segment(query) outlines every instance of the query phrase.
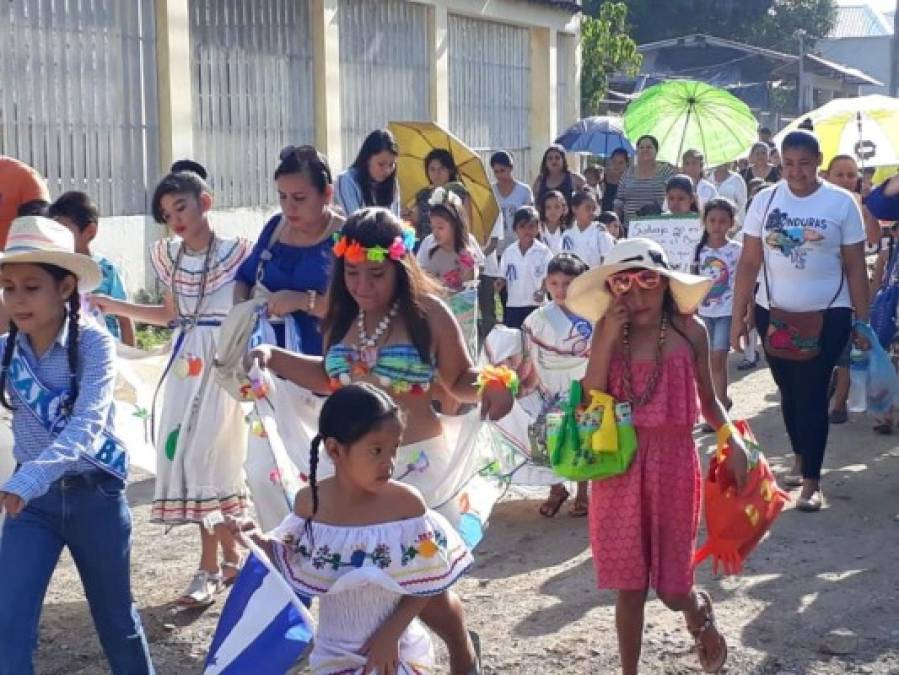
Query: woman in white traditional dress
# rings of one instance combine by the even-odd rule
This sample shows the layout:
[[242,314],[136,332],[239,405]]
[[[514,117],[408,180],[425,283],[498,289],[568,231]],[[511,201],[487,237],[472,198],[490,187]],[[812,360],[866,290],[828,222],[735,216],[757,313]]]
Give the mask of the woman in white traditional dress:
[[[488,377],[488,386],[479,386],[479,374],[467,352],[458,323],[415,261],[413,232],[404,229],[398,219],[384,208],[365,208],[348,219],[334,250],[336,259],[328,296],[328,311],[323,322],[325,359],[298,354],[264,345],[253,350],[249,360],[310,391],[325,394],[353,381],[369,381],[395,395],[409,422],[397,460],[400,472],[396,478],[419,488],[428,506],[444,514],[472,547],[481,537],[484,526],[502,485],[496,478],[505,463],[496,459],[489,441],[478,443],[481,416],[497,419],[509,413],[513,394],[494,377]],[[465,403],[483,402],[480,410],[455,419],[462,430],[457,440],[445,433],[445,419],[434,413],[430,389],[437,376],[452,396]]]
[[[168,174],[156,188],[152,202],[154,219],[168,226],[176,236],[155,242],[151,250],[151,261],[158,278],[166,288],[163,305],[140,305],[95,295],[91,301],[104,313],[129,317],[153,325],[174,325],[172,356],[163,374],[164,402],[161,417],[156,427],[157,472],[152,521],[169,525],[200,523],[201,553],[198,571],[177,603],[186,606],[204,606],[214,601],[214,595],[237,576],[241,559],[235,541],[225,533],[219,535],[201,525],[204,517],[215,512],[238,516],[244,513],[247,502],[243,468],[247,439],[243,409],[211,377],[219,327],[233,305],[234,274],[251,249],[250,242],[242,238],[220,238],[210,228],[208,213],[212,206],[212,195],[203,178],[190,170]],[[221,545],[224,561],[220,567],[218,550]]]

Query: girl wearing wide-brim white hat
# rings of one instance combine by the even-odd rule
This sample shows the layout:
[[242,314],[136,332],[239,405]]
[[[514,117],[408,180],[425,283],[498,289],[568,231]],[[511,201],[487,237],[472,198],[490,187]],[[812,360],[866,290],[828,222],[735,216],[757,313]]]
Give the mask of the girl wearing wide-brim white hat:
[[68,547],[78,569],[102,645],[113,673],[149,673],[153,670],[142,626],[130,593],[130,560],[131,517],[124,491],[128,462],[127,450],[115,434],[113,395],[115,375],[115,344],[106,328],[80,318],[80,291],[91,290],[102,280],[99,266],[89,257],[75,253],[73,234],[63,225],[43,217],[24,217],[13,221],[5,250],[0,255],[0,274],[5,308],[10,318],[10,333],[0,338],[0,404],[11,410],[16,471],[0,488],[0,513],[7,513],[0,540],[0,673],[33,673],[33,653],[44,595],[63,547]]
[[700,664],[706,672],[717,672],[727,659],[727,644],[717,627],[709,594],[694,589],[693,556],[699,526],[701,477],[698,453],[692,433],[700,408],[705,419],[718,429],[721,440],[732,439],[727,463],[741,486],[746,482],[747,460],[742,442],[731,434],[727,414],[715,397],[709,362],[709,340],[704,326],[694,313],[711,284],[707,279],[671,270],[663,248],[646,238],[620,241],[609,253],[603,265],[573,280],[568,292],[567,307],[596,324],[583,389],[607,392],[617,401],[630,403],[639,446],[627,472],[592,484],[589,509],[591,544],[600,588],[617,590],[617,623],[622,669],[624,673],[637,673],[642,638],[644,605],[650,586],[670,609],[684,613],[687,627],[695,639]]

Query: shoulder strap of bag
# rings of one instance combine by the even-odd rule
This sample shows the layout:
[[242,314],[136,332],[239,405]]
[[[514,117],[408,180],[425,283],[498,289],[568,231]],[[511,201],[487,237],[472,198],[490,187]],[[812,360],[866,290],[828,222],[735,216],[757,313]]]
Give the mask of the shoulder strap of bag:
[[277,244],[284,229],[287,223],[286,218],[281,214],[278,222],[274,228],[270,237],[264,249],[261,253],[257,264],[256,275],[256,283],[260,284],[263,276],[265,263],[271,260],[273,247]]

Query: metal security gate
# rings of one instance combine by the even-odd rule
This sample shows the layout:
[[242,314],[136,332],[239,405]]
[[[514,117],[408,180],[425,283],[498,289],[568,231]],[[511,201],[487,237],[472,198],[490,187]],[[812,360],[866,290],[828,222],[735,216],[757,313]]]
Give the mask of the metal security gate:
[[365,137],[373,130],[384,127],[392,120],[430,120],[429,47],[426,7],[403,0],[339,0],[341,137],[344,165],[352,164]]
[[154,179],[158,160],[158,136],[155,63],[154,1],[148,0],[6,0],[0,4],[0,153],[25,161],[45,176],[53,197],[67,190],[81,190],[92,196],[104,216],[145,214],[148,184]]
[[277,201],[272,176],[277,165],[279,151],[287,144],[297,145],[314,141],[314,92],[311,39],[309,33],[309,0],[189,0],[190,18],[194,156],[207,167],[218,207],[249,207],[269,205]]
[[520,177],[525,177],[530,165],[530,35],[527,29],[453,15],[448,18],[450,128],[455,134],[482,154],[486,162],[491,151],[502,149],[513,152]]

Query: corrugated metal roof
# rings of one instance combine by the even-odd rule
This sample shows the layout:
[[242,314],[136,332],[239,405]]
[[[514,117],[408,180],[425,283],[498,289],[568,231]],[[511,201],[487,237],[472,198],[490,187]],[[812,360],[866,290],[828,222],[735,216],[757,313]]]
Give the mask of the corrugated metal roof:
[[562,10],[568,11],[572,13],[576,13],[582,11],[581,2],[572,0],[528,0],[533,3],[556,8]]
[[828,37],[832,39],[887,36],[892,34],[892,26],[887,20],[885,16],[866,3],[840,6],[836,7],[836,18],[834,27]]

